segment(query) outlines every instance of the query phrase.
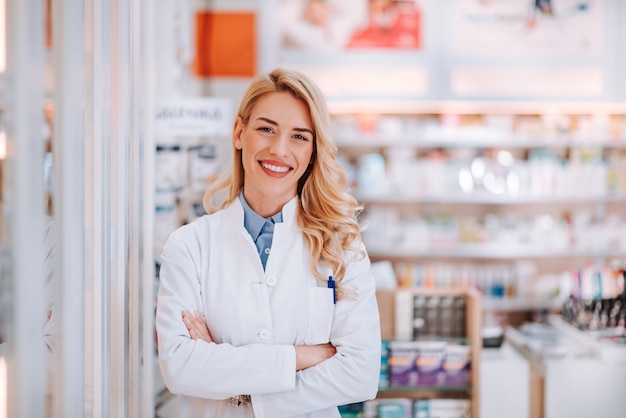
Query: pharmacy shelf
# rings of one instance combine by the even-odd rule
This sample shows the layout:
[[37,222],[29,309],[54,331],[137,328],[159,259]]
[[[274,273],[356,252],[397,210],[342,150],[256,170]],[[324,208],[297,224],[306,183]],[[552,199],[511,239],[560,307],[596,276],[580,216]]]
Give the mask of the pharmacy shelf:
[[507,298],[500,299],[487,297],[483,297],[482,302],[482,308],[484,312],[511,312],[534,311],[538,311],[546,309],[552,312],[561,308],[561,302],[557,300],[533,300],[517,298],[518,299],[505,299]]
[[422,203],[465,204],[508,205],[558,204],[597,203],[622,203],[626,202],[626,195],[608,195],[604,194],[584,195],[510,195],[498,195],[490,193],[471,193],[467,194],[457,193],[415,195],[405,195],[398,193],[394,194],[390,193],[380,194],[356,193],[355,195],[358,201],[374,204],[399,204]]
[[[376,398],[409,398],[413,399],[434,398],[446,398],[450,397],[468,399],[471,403],[471,417],[479,417],[480,363],[482,344],[480,333],[482,325],[481,304],[482,297],[479,292],[471,288],[406,288],[393,290],[378,290],[377,294],[381,315],[381,329],[383,336],[391,332],[392,336],[388,341],[429,341],[429,338],[413,340],[407,336],[411,334],[414,321],[414,298],[418,296],[433,297],[463,297],[465,301],[465,338],[457,339],[450,339],[446,341],[456,341],[467,342],[471,350],[471,377],[469,385],[459,386],[400,386],[394,385],[379,389]],[[447,339],[436,339],[442,341]]]
[[[395,267],[404,267],[403,263],[489,264],[522,262],[532,266],[532,271],[518,280],[548,277],[595,262],[602,263],[626,260],[626,245],[619,232],[606,226],[603,220],[618,217],[617,227],[622,228],[626,204],[623,173],[626,150],[626,103],[460,101],[455,102],[347,101],[329,103],[333,124],[333,137],[356,183],[353,193],[364,208],[363,219],[370,224],[363,234],[370,258],[375,262],[388,261]],[[484,155],[486,160],[497,162],[496,155],[492,150],[509,150],[517,166],[521,193],[494,194],[483,182],[476,188],[476,178],[468,186],[469,193],[463,192],[459,181],[451,182],[468,165],[470,156]],[[493,299],[485,295],[481,312],[559,311],[561,307],[559,301]],[[535,229],[525,236],[523,228],[532,228],[543,214],[559,222],[558,235],[537,238]],[[487,223],[487,215],[508,222],[515,222],[515,235],[491,235]],[[510,242],[461,242],[460,237],[482,237],[493,236],[510,237]],[[544,284],[529,280],[528,295],[545,295],[541,290],[532,288]],[[440,155],[443,163],[430,171],[432,158]],[[551,169],[554,179],[545,176],[544,167]],[[594,165],[596,160],[604,159],[604,166]],[[361,158],[368,154],[380,154],[375,158]],[[582,226],[574,226],[573,219],[581,222]],[[505,166],[494,165],[505,173]],[[534,242],[520,241],[527,236]],[[592,219],[580,218],[588,213]],[[560,190],[551,195],[549,189]],[[612,248],[608,242],[618,241]],[[606,168],[606,173],[594,170]],[[373,178],[378,172],[381,178]]]
[[405,259],[428,258],[451,258],[470,259],[491,260],[557,258],[590,258],[599,259],[621,257],[626,257],[626,250],[613,248],[609,249],[588,249],[572,248],[554,249],[547,245],[495,243],[481,244],[460,244],[437,248],[426,248],[422,250],[387,247],[382,248],[366,241],[369,257],[380,259]]
[[370,114],[392,114],[403,115],[438,114],[474,114],[511,115],[532,115],[543,114],[586,115],[591,113],[606,114],[626,114],[626,103],[620,102],[582,101],[545,101],[465,100],[454,101],[450,100],[442,101],[402,100],[393,99],[389,100],[378,99],[374,100],[366,100],[334,99],[329,101],[328,106],[330,112],[335,115]]
[[578,140],[564,139],[544,140],[530,139],[526,137],[519,137],[505,136],[490,140],[469,138],[439,139],[414,139],[405,137],[383,136],[367,136],[359,136],[358,141],[352,138],[342,137],[335,138],[336,145],[341,148],[387,148],[398,147],[430,149],[449,148],[498,148],[521,149],[546,148],[603,148],[626,149],[626,140]]
[[376,398],[395,397],[393,398],[400,396],[414,398],[414,399],[425,398],[441,397],[444,395],[455,393],[472,394],[472,387],[468,386],[424,386],[420,387],[412,386],[392,386],[385,388],[379,388]]

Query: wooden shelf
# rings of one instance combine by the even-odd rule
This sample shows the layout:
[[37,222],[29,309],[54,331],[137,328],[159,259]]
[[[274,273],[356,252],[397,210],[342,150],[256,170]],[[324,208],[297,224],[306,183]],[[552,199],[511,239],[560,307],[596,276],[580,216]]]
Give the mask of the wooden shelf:
[[[413,289],[377,290],[377,297],[381,320],[381,332],[383,340],[394,341],[444,341],[465,343],[471,347],[471,385],[459,387],[443,386],[405,387],[392,386],[379,389],[377,397],[383,398],[404,397],[413,399],[432,398],[456,398],[469,399],[471,403],[471,416],[475,418],[479,417],[479,382],[480,358],[482,347],[482,340],[480,334],[482,319],[482,295],[474,289],[446,288],[411,288]],[[413,300],[415,296],[465,297],[465,326],[466,338],[430,338],[413,340],[407,334],[407,329],[401,329],[401,323],[412,324],[413,308]]]
[[447,387],[417,388],[409,388],[393,387],[395,388],[380,389],[377,394],[377,398],[391,398],[404,397],[412,399],[432,399],[441,398],[466,399],[471,398],[472,389],[468,387],[458,388]]

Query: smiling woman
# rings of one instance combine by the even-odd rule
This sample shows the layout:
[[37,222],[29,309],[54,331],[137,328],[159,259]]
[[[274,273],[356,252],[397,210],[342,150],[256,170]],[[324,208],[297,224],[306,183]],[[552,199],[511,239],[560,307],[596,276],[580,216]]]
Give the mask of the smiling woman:
[[[165,244],[162,260],[156,320],[161,371],[170,391],[179,395],[178,417],[339,417],[337,406],[372,399],[377,392],[380,361],[380,324],[370,263],[361,239],[357,216],[361,208],[347,192],[344,172],[336,159],[337,149],[330,137],[329,118],[321,92],[307,76],[295,71],[278,69],[253,79],[241,103],[233,128],[233,170],[206,193],[204,201],[208,214],[174,232]],[[229,193],[219,209],[214,208],[213,199],[222,188]]]
[[242,152],[242,162],[244,169],[244,196],[253,210],[263,217],[269,217],[279,212],[283,205],[296,194],[298,182],[312,162],[314,137],[311,120],[306,103],[285,92],[268,93],[259,98],[247,123],[241,117],[237,118],[234,134],[234,147]]

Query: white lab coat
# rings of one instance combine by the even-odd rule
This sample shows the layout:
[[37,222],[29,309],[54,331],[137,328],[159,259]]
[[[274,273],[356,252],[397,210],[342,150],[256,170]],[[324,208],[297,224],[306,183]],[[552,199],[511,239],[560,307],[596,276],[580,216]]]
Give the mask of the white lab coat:
[[[342,299],[333,305],[332,290],[314,277],[309,267],[309,253],[295,219],[298,202],[297,196],[283,207],[283,222],[275,225],[271,251],[264,271],[255,245],[243,224],[244,214],[240,201],[236,199],[228,208],[184,226],[173,232],[163,248],[156,320],[160,365],[165,383],[171,392],[180,395],[177,410],[178,417],[255,417],[259,418],[302,417],[340,417],[336,406],[374,398],[377,391],[380,366],[380,331],[379,316],[369,258],[354,260],[348,266],[342,285],[358,294],[355,300]],[[295,345],[326,343],[330,342],[338,349],[335,356],[309,369],[295,373]],[[191,340],[181,317],[182,311],[197,311],[202,314],[216,343]],[[229,406],[225,398],[240,394],[252,394],[252,404],[238,407]]]

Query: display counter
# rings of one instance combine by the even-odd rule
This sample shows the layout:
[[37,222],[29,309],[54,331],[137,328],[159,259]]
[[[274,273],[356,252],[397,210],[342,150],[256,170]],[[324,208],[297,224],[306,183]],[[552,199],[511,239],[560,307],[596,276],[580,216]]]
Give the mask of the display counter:
[[530,363],[530,418],[586,418],[590,417],[623,418],[626,414],[626,398],[623,393],[626,386],[626,345],[599,340],[589,333],[581,331],[564,322],[557,316],[550,316],[547,324],[530,324],[517,328],[508,327],[506,334],[507,339]]
[[524,356],[508,343],[504,343],[500,348],[486,348],[481,351],[480,372],[480,403],[481,407],[480,418],[499,418],[505,416],[509,418],[529,418],[530,385],[528,384],[530,377],[530,363]]

